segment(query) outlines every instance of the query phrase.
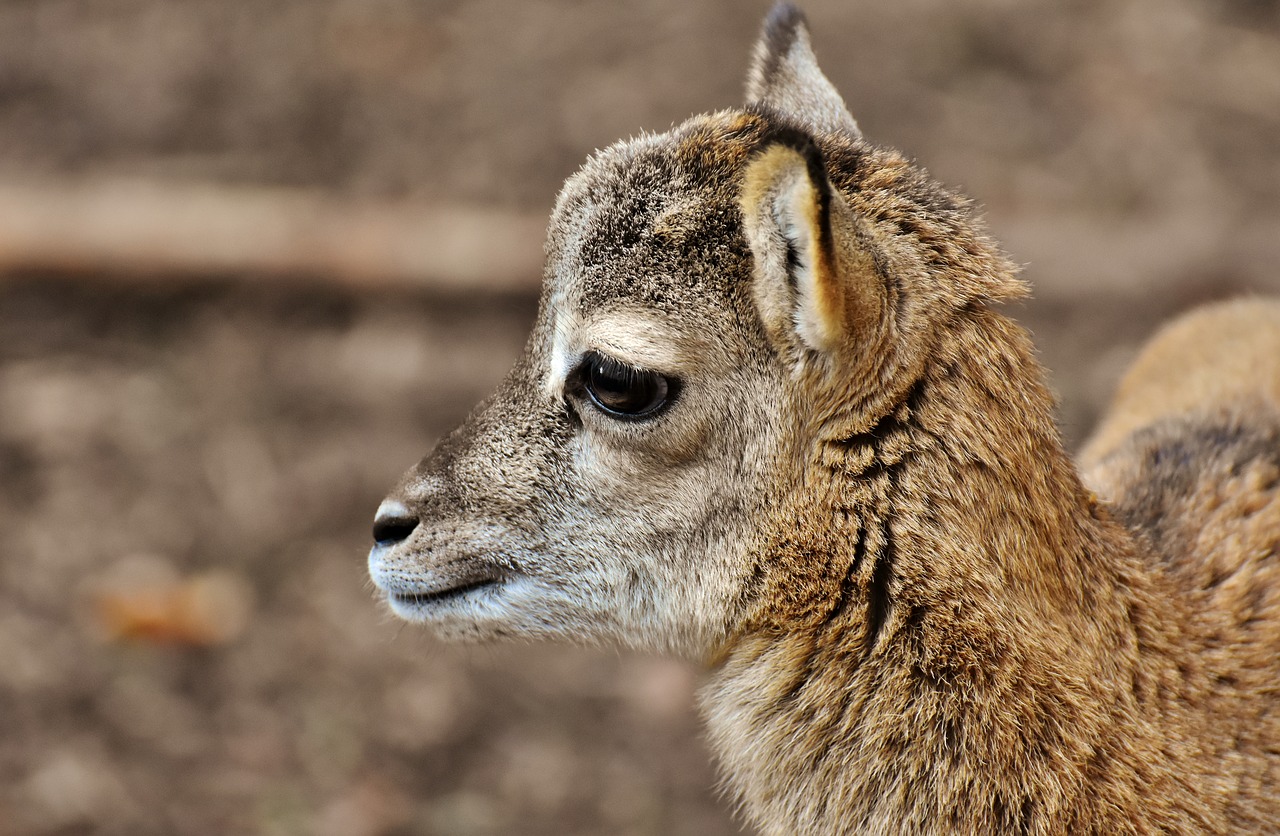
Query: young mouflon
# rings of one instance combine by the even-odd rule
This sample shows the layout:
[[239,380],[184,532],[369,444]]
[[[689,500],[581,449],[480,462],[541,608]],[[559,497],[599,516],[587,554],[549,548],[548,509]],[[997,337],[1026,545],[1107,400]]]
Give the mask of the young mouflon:
[[1026,333],[992,305],[1027,292],[969,204],[898,154],[869,144],[815,61],[801,13],[781,4],[766,19],[741,108],[695,117],[664,134],[641,136],[598,152],[564,185],[550,222],[541,310],[524,354],[497,391],[405,478],[377,512],[369,572],[393,612],[447,639],[548,638],[615,643],[697,659],[709,669],[699,700],[728,787],[751,822],[764,833],[964,833],[1087,834],[1264,832],[1280,825],[1280,303],[1253,301],[1209,308],[1170,327],[1140,357],[1078,468],[1061,446],[1043,376]]

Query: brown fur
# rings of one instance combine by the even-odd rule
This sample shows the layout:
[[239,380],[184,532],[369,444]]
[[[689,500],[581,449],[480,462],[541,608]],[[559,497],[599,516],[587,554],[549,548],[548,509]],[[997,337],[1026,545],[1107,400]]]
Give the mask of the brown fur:
[[[1280,821],[1280,727],[1274,683],[1280,682],[1280,420],[1276,419],[1280,322],[1275,303],[1244,303],[1176,325],[1136,366],[1087,455],[1089,488],[1063,449],[1029,338],[990,303],[1026,292],[965,201],[892,152],[868,145],[814,61],[799,12],[782,5],[767,22],[743,110],[712,114],[602,151],[565,185],[551,222],[542,309],[527,352],[497,393],[406,478],[381,509],[370,571],[395,611],[452,638],[552,637],[617,642],[701,659],[710,669],[700,700],[729,790],[764,833],[1145,833],[1262,832]],[[620,421],[584,394],[584,365],[594,352],[665,377],[678,393],[651,417]],[[1249,371],[1262,364],[1270,382],[1255,386]]]

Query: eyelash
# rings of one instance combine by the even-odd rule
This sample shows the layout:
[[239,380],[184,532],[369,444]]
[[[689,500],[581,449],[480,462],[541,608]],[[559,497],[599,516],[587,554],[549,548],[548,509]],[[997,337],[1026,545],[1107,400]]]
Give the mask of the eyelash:
[[575,390],[600,413],[614,420],[627,421],[642,421],[656,417],[670,407],[680,389],[680,380],[650,370],[637,368],[591,350],[583,358],[575,372]]

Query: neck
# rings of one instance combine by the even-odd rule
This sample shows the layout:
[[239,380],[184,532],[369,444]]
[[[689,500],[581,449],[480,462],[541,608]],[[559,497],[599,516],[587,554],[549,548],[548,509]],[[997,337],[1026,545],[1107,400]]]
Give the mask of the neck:
[[821,444],[811,468],[815,488],[789,516],[771,553],[761,560],[762,588],[702,697],[712,741],[747,808],[767,832],[834,832],[857,821],[869,831],[1049,831],[1113,826],[1118,803],[1148,792],[1145,783],[1176,779],[1174,757],[1154,751],[1159,734],[1146,720],[1174,709],[1139,704],[1175,667],[1170,642],[1157,625],[1176,623],[1142,570],[1133,538],[1093,504],[1059,443],[1045,386],[1024,334],[997,314],[979,310],[965,333],[937,353],[956,361],[927,371],[907,397],[869,430]]

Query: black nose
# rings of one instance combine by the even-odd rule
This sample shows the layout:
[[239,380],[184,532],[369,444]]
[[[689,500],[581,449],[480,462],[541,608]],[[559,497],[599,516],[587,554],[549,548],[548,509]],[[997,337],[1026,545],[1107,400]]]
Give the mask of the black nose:
[[404,505],[393,500],[387,500],[379,508],[374,521],[372,532],[374,539],[379,546],[393,545],[406,539],[416,528],[419,522]]

